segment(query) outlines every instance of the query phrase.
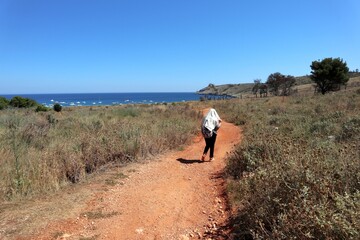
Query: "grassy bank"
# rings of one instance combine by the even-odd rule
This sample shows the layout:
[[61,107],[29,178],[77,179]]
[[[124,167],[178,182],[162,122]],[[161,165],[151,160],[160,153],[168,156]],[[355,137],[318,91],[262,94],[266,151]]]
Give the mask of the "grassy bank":
[[35,112],[31,110],[3,110],[0,114],[0,131],[1,137],[0,146],[0,199],[7,200],[40,194],[58,190],[64,185],[81,181],[89,174],[109,163],[123,164],[144,159],[171,149],[175,149],[185,144],[197,132],[201,114],[190,109],[187,104],[175,104],[166,106],[122,106],[118,107],[66,108],[61,113],[49,112]]
[[223,117],[243,127],[244,131],[244,140],[228,160],[226,171],[228,178],[228,190],[234,212],[233,224],[235,228],[233,234],[235,239],[359,239],[360,227],[360,90],[354,90],[323,95],[315,95],[303,97],[271,98],[244,100],[236,100],[225,102],[219,101],[213,105]]

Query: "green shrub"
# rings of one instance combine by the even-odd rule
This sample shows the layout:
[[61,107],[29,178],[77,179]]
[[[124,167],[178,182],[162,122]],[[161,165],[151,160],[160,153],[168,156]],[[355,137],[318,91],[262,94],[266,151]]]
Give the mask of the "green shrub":
[[139,114],[139,109],[136,107],[129,107],[125,106],[127,107],[117,110],[117,115],[120,117],[125,117],[129,116],[131,117],[135,117],[139,116],[140,112]]
[[35,108],[35,112],[46,112],[50,110],[49,108],[43,105],[38,105],[36,109]]
[[61,112],[62,108],[62,107],[59,103],[55,103],[53,107],[54,111],[59,112]]
[[15,96],[10,100],[9,105],[13,106],[11,107],[22,108],[28,108],[33,107],[38,105],[38,103],[34,100],[28,98],[24,98],[19,96]]
[[310,125],[310,130],[309,128],[310,133],[320,135],[324,135],[322,136],[334,134],[335,130],[335,124],[329,121],[324,121],[320,120],[315,122]]
[[342,130],[340,134],[340,138],[343,140],[347,141],[356,140],[360,140],[360,118],[358,117],[354,117],[356,118],[352,118],[344,123],[342,126]]
[[55,124],[57,121],[53,115],[50,114],[46,116],[46,118],[49,124]]
[[0,97],[0,110],[2,110],[8,107],[9,103],[9,100],[3,97]]

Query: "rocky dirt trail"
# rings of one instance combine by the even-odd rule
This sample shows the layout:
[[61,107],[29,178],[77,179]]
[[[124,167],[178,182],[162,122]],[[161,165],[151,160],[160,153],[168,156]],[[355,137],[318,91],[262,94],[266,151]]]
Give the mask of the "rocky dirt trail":
[[[106,174],[102,176],[102,180],[85,183],[71,190],[65,194],[60,194],[55,202],[49,203],[44,200],[40,203],[28,203],[29,208],[39,207],[37,214],[34,209],[29,216],[25,211],[22,215],[28,219],[21,225],[31,230],[26,231],[17,229],[13,221],[14,229],[13,235],[0,234],[0,239],[9,239],[150,239],[226,239],[228,232],[220,227],[225,225],[229,216],[229,211],[224,194],[225,185],[222,176],[226,156],[241,139],[241,133],[239,128],[224,121],[219,132],[215,148],[215,161],[209,162],[207,157],[204,163],[200,159],[205,143],[201,135],[194,138],[191,145],[180,151],[173,151],[145,163],[131,165]],[[35,222],[41,222],[40,226],[33,226]],[[11,220],[2,225],[11,225]],[[54,216],[54,212],[59,212],[58,217]]]

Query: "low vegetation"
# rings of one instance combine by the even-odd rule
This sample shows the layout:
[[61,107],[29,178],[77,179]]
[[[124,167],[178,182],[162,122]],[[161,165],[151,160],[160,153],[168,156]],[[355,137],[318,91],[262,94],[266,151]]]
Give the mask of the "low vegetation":
[[228,191],[234,213],[234,239],[359,239],[360,231],[360,120],[359,112],[360,106],[360,90],[353,89],[325,95],[298,96],[224,101],[214,102],[214,106],[222,117],[242,126],[245,135],[241,144],[229,158],[226,169],[228,180]]
[[[10,106],[16,108],[28,108],[37,106],[38,104],[35,100],[28,98],[24,98],[20,96],[15,96],[9,101],[8,102],[8,106],[4,106],[6,107]],[[4,102],[3,100],[2,102]]]
[[59,103],[55,103],[53,107],[54,111],[59,112],[61,112],[62,108],[62,107]]
[[9,105],[9,100],[7,98],[3,97],[0,96],[0,110],[2,110],[8,107]]
[[46,112],[51,110],[51,109],[43,105],[38,105],[35,110],[37,112]]
[[15,96],[11,99],[10,100],[4,97],[0,96],[0,110],[2,110],[10,108],[25,108],[29,109],[34,108],[36,112],[45,112],[50,110],[50,108],[38,103],[34,100],[29,98],[25,98],[20,96]]
[[170,149],[178,148],[182,145],[187,143],[198,130],[198,125],[201,117],[200,113],[190,109],[188,105],[179,103],[170,105],[136,106],[65,108],[61,113],[53,112],[36,112],[30,109],[6,109],[1,112],[0,119],[0,149],[1,153],[0,166],[0,199],[6,200],[25,197],[57,190],[64,185],[81,181],[89,174],[109,163],[124,164],[135,161],[139,161]]

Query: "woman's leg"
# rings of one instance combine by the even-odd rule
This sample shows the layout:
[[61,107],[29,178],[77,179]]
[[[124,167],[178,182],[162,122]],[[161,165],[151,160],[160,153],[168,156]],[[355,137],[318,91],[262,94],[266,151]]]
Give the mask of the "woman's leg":
[[214,150],[216,139],[217,134],[214,133],[212,137],[208,139],[210,140],[209,144],[210,146],[209,145],[210,149],[210,159],[214,157]]
[[206,145],[203,152],[203,155],[206,155],[210,147],[211,143],[211,138],[204,138],[206,143]]

